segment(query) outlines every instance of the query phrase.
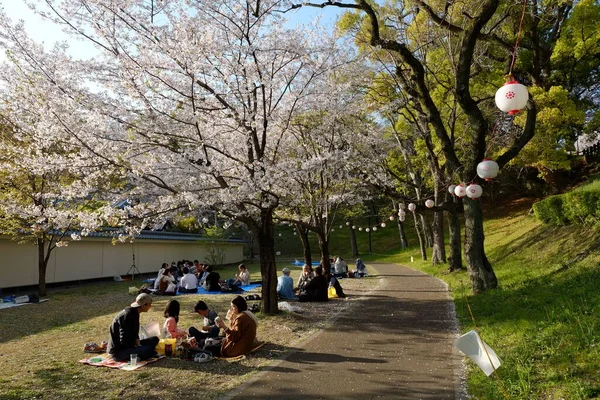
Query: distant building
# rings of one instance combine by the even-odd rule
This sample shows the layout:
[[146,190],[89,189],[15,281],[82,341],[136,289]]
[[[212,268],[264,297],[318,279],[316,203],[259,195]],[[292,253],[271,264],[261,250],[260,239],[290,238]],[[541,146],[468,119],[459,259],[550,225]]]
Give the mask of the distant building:
[[[201,235],[167,232],[144,231],[131,243],[112,244],[112,235],[108,232],[93,233],[79,241],[70,242],[68,246],[55,248],[48,263],[46,278],[47,284],[126,275],[130,271],[135,259],[136,273],[156,273],[163,262],[169,263],[183,259],[196,260],[207,264],[216,253],[225,265],[242,262],[245,242],[239,239],[220,239],[206,238]],[[19,244],[5,236],[0,236],[0,254],[2,254],[3,272],[0,282],[0,288],[18,287],[38,284],[38,255],[36,246],[32,244]]]

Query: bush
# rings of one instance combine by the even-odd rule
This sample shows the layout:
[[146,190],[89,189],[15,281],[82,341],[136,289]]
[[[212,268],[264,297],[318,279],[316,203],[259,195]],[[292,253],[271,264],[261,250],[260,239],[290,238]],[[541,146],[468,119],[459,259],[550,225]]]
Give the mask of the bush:
[[544,223],[555,225],[565,225],[570,224],[590,226],[595,226],[600,225],[600,191],[596,190],[579,190],[566,193],[561,195],[551,196],[533,205],[533,209],[537,218]]
[[555,195],[533,204],[533,209],[537,218],[544,223],[555,225],[565,225],[570,222],[565,218],[565,214],[563,208],[563,195]]

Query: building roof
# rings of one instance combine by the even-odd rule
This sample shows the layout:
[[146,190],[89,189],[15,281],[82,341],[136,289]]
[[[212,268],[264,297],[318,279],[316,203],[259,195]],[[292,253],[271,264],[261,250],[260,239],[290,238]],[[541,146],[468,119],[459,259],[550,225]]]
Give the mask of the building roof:
[[[154,240],[177,241],[190,241],[213,242],[245,243],[243,239],[236,238],[222,239],[211,238],[198,234],[183,233],[175,232],[155,231],[143,230],[141,233],[135,236],[135,240]],[[107,238],[111,238],[119,234],[120,230],[115,228],[106,228],[101,231],[95,232],[90,232],[86,237]],[[76,234],[80,232],[72,232]]]

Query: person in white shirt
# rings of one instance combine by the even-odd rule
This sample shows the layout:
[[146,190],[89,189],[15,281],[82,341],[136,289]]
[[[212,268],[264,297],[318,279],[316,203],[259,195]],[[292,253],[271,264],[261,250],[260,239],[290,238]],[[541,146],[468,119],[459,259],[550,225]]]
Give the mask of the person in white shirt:
[[183,267],[183,276],[179,284],[179,293],[197,293],[198,279],[194,274],[190,273],[188,267]]
[[234,286],[244,286],[249,284],[250,280],[250,274],[245,265],[241,263],[238,267],[239,271],[234,278],[228,279],[227,284],[227,285],[231,287]]

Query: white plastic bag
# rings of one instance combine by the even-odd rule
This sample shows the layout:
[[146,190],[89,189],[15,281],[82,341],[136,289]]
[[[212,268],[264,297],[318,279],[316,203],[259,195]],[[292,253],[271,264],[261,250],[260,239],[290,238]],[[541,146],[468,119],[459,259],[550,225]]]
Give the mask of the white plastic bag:
[[300,313],[303,311],[301,307],[292,305],[290,303],[286,302],[279,302],[278,305],[278,309],[282,311],[296,312]]
[[456,340],[456,345],[459,349],[462,352],[473,360],[483,371],[488,376],[490,375],[502,364],[495,352],[484,342],[483,342],[475,330],[471,330]]

